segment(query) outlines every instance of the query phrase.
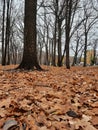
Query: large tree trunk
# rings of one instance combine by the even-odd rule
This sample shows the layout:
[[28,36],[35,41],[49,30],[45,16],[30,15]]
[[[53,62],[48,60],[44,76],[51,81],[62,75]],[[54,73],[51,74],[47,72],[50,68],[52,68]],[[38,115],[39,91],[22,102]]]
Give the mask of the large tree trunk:
[[39,66],[37,58],[36,42],[36,14],[37,0],[25,0],[25,11],[24,26],[24,47],[23,58],[21,63],[18,68],[20,69],[24,69],[28,70],[30,69],[34,69],[35,66],[37,70],[41,70],[43,69]]

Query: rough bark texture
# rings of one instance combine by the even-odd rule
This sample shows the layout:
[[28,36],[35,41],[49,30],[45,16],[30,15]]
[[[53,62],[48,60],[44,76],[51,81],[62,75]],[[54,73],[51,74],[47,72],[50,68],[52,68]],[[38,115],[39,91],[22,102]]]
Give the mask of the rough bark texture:
[[24,47],[23,58],[21,63],[18,68],[21,69],[25,69],[29,70],[30,69],[34,69],[35,66],[37,70],[42,70],[38,63],[37,58],[36,43],[36,14],[37,0],[25,0],[25,11],[24,26]]
[[72,0],[68,1],[68,0],[66,2],[66,33],[65,31],[66,39],[66,68],[69,69],[70,69],[70,60],[69,55],[70,57],[69,51],[70,37],[70,27],[71,29],[70,24],[71,20],[72,8]]

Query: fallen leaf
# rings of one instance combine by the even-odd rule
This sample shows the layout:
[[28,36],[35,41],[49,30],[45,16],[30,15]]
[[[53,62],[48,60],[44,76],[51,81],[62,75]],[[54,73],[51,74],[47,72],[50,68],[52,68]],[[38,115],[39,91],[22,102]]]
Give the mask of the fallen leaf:
[[91,121],[93,125],[98,125],[98,116],[94,116]]

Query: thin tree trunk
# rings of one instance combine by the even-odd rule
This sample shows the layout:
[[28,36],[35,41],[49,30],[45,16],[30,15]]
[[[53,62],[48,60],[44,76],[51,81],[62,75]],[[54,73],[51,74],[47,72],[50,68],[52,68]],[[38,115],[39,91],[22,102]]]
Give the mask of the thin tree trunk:
[[[66,40],[66,68],[69,69],[70,69],[70,61],[69,56],[70,58],[69,51],[69,38],[67,37]],[[66,35],[67,36],[67,33]]]
[[58,0],[55,0],[55,23],[54,27],[55,25],[54,32],[54,38],[53,36],[54,40],[54,48],[53,61],[52,65],[55,66],[56,66],[56,53],[57,39],[57,30],[58,16]]
[[94,48],[94,64],[96,64],[96,53],[97,43],[95,43]]
[[40,50],[39,59],[39,63],[42,64],[42,47],[40,42]]
[[83,66],[86,67],[87,61],[87,33],[85,31],[85,39],[84,52],[84,62]]
[[4,60],[4,43],[5,45],[4,40],[4,34],[5,30],[4,32],[5,26],[4,27],[5,17],[5,0],[3,0],[3,13],[2,26],[2,65],[5,65]]
[[10,61],[8,61],[9,59],[9,47],[10,33],[10,17],[11,9],[10,5],[10,1],[11,0],[7,1],[7,12],[6,25],[6,30],[5,34],[6,32],[5,37],[5,44],[4,57],[3,61],[4,60],[3,62],[5,63],[3,65],[9,64]]
[[75,53],[72,65],[73,67],[76,63],[77,65],[77,57],[79,44],[79,40],[78,38],[77,43]]
[[46,50],[46,65],[49,65],[49,56],[48,51],[48,47],[49,35],[49,29],[48,31],[49,28],[47,24],[47,42],[45,46]]
[[61,56],[62,58],[62,54],[61,51],[62,53],[61,46],[62,46],[61,43],[61,34],[62,36],[61,31],[61,26],[62,22],[60,21],[58,21],[58,66],[61,67],[62,65],[62,61]]
[[56,31],[57,29],[56,28],[57,20],[55,20],[55,28],[53,40],[53,61],[52,65],[55,66],[56,66]]
[[66,33],[65,31],[66,39],[66,68],[69,69],[70,69],[70,56],[69,51],[70,37],[70,24],[71,20],[72,6],[72,0],[68,1],[68,0],[66,2]]

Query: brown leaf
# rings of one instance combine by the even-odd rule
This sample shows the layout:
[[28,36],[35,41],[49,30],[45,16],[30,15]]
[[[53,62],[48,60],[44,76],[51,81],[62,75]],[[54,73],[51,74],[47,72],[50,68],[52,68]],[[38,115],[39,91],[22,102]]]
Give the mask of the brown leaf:
[[98,116],[94,116],[91,121],[93,125],[98,125]]
[[11,98],[10,97],[6,99],[2,99],[0,102],[0,108],[4,107],[8,108],[11,102]]

